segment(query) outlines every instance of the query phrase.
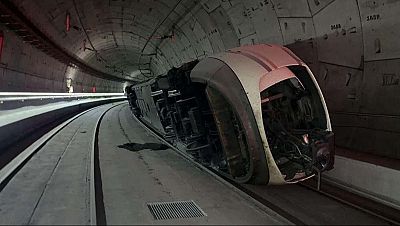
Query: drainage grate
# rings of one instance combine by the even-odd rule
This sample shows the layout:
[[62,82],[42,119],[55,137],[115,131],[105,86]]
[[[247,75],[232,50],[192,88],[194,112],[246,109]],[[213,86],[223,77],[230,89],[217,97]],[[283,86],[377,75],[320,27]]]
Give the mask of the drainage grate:
[[191,218],[207,216],[205,212],[192,200],[188,201],[184,201],[166,202],[159,202],[147,203],[147,205],[150,211],[156,220],[172,219],[187,218]]

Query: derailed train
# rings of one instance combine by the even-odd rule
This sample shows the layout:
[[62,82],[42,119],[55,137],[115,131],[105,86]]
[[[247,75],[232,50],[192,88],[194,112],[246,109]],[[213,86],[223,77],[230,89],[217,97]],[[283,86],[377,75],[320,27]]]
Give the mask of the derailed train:
[[327,107],[320,89],[312,73],[305,63],[288,49],[281,46],[264,44],[235,48],[199,61],[189,62],[178,68],[172,68],[167,74],[143,83],[127,87],[126,91],[132,112],[142,121],[182,151],[189,153],[197,161],[217,171],[221,174],[239,183],[270,184],[279,184],[294,183],[312,177],[315,173],[332,169],[334,162],[334,139]]

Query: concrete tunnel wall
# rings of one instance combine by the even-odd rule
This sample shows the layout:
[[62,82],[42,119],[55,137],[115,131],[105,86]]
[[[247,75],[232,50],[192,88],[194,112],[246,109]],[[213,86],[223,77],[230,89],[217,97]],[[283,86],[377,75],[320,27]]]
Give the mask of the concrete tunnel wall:
[[305,61],[312,69],[322,89],[329,108],[337,145],[341,147],[363,151],[389,157],[400,158],[400,133],[400,60],[400,30],[394,29],[400,25],[398,18],[400,10],[400,1],[384,0],[380,1],[366,0],[307,0],[241,1],[222,1],[210,0],[204,2],[194,10],[195,14],[184,18],[178,25],[180,31],[175,42],[163,42],[160,48],[160,56],[152,61],[152,70],[162,73],[172,66],[176,66],[191,59],[200,58],[235,46],[260,43],[279,43],[287,46]]
[[74,92],[92,92],[92,87],[96,86],[96,92],[123,92],[123,84],[94,77],[72,68],[60,62],[21,40],[12,32],[0,25],[0,30],[3,30],[4,42],[0,65],[0,92],[67,92],[67,78],[71,78]]
[[[209,55],[237,46],[261,43],[276,43],[288,46],[309,65],[317,78],[326,98],[338,146],[394,158],[400,158],[400,151],[397,150],[400,145],[400,73],[399,59],[400,53],[400,30],[394,30],[399,24],[400,1],[396,0],[247,0],[218,0],[186,1],[182,0],[182,7],[177,7],[170,19],[169,26],[160,28],[156,34],[170,34],[173,24],[175,35],[173,39],[157,40],[150,40],[149,47],[144,48],[144,53],[156,52],[156,56],[151,56],[139,62],[144,68],[148,67],[153,75],[162,74],[172,67],[194,59],[201,59]],[[106,52],[114,63],[122,67],[130,67],[127,61],[137,61],[138,55],[134,52],[123,55],[118,48],[117,42],[125,40],[124,44],[128,50],[143,47],[148,36],[134,33],[144,31],[148,34],[158,23],[170,8],[159,7],[160,1],[129,1],[115,0],[102,3],[92,0],[78,3],[86,23],[92,25],[90,34],[94,46],[101,50],[116,45],[118,50]],[[58,43],[65,43],[69,45],[69,50],[98,68],[102,68],[101,63],[95,61],[93,56],[79,48],[85,37],[69,35],[73,41],[66,42],[69,37],[56,24],[63,23],[63,16],[67,9],[74,15],[71,4],[67,2],[14,0],[24,13]],[[26,72],[43,75],[47,79],[38,81],[30,89],[25,85],[14,85],[14,90],[27,91],[39,90],[60,91],[65,76],[66,66],[58,63],[34,49],[24,44],[22,49],[20,41],[15,41],[5,52],[1,63],[9,61],[7,54],[19,54],[20,61],[13,61],[14,68]],[[118,28],[116,20],[104,22],[101,17],[108,12],[106,7],[110,7],[110,11],[119,9],[132,8],[130,13],[142,18],[136,27]],[[81,81],[88,89],[94,81],[97,85],[108,87],[102,91],[118,91],[122,84],[97,80],[89,75],[77,74],[76,82]],[[29,80],[21,80],[8,75],[3,77],[3,81],[14,84]],[[38,66],[34,70],[32,66],[39,58],[50,66]],[[112,35],[106,34],[107,23],[112,23]],[[10,85],[3,85],[2,90],[12,90]],[[25,75],[24,79],[33,79],[34,76]],[[32,57],[24,56],[27,51]],[[123,32],[113,32],[121,28]],[[52,82],[58,85],[47,85]],[[141,6],[140,10],[134,9]]]

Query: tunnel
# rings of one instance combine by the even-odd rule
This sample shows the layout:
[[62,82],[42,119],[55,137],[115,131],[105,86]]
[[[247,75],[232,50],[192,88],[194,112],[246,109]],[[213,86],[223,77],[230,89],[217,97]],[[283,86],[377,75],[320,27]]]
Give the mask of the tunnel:
[[[152,223],[156,222],[178,224],[274,224],[278,222],[300,224],[376,224],[400,222],[400,149],[400,30],[400,0],[95,0],[0,0],[0,144],[1,152],[0,223],[11,224],[87,224]],[[297,77],[302,87],[317,86],[311,98],[321,97],[320,115],[327,116],[321,124],[334,151],[332,166],[325,172],[318,170],[306,174],[299,183],[331,198],[338,197],[337,211],[325,207],[337,204],[325,203],[299,185],[240,185],[243,167],[263,171],[262,164],[276,165],[277,159],[249,154],[240,157],[257,163],[240,166],[234,160],[244,144],[249,150],[275,146],[267,139],[273,129],[252,134],[243,132],[255,125],[269,127],[257,113],[246,119],[242,112],[256,111],[247,88],[242,77],[229,77],[229,73],[238,74],[240,62],[243,66],[240,73],[250,76],[259,65],[242,63],[245,57],[253,59],[275,48],[295,60],[301,66],[284,65],[292,79]],[[189,157],[184,153],[168,154],[171,149],[183,149],[171,138],[187,132],[185,126],[191,124],[191,140],[184,144],[194,143],[194,135],[208,132],[196,127],[198,120],[208,122],[205,117],[210,117],[209,134],[213,128],[219,132],[218,146],[227,157],[214,167],[217,157]],[[181,129],[171,122],[177,119],[163,111],[170,111],[169,102],[178,95],[186,96],[178,104],[196,96],[201,106],[191,106]],[[28,170],[56,157],[56,153],[71,162],[65,165],[58,159],[53,170],[45,169],[38,171],[50,180],[41,179],[31,191],[17,175],[31,175]],[[65,150],[77,140],[81,142],[74,150],[93,138],[94,151],[79,155],[63,151],[40,155],[45,150],[67,145]],[[24,160],[18,160],[23,153],[45,137],[56,139],[58,134],[46,135],[53,130],[66,130],[75,125],[65,133],[78,138],[66,140],[61,137],[51,148],[48,141],[41,144]],[[186,172],[182,161],[193,161],[205,172],[218,175],[226,173],[234,176],[222,179],[229,188],[211,182],[214,178],[194,171]],[[66,179],[79,173],[101,180],[100,185],[88,183],[86,190],[74,186],[79,179]],[[167,209],[179,209],[180,204],[195,212],[189,217],[179,217],[184,211],[170,213],[170,217],[162,218]],[[252,219],[251,206],[277,212],[273,217],[259,216]],[[86,199],[87,214],[81,213],[71,203]],[[60,190],[73,198],[55,198],[54,204],[46,204]],[[251,203],[233,193],[237,190],[252,197],[257,204]],[[273,70],[272,56],[264,62],[255,62]],[[273,180],[274,174],[270,173],[252,181]],[[167,145],[162,144],[156,130],[161,127]],[[233,141],[239,133],[245,133],[248,141]],[[296,208],[314,199],[319,200],[300,211]],[[72,170],[86,164],[94,166],[92,170]],[[38,198],[33,194],[38,191],[55,193]],[[210,192],[209,198],[204,195],[191,196],[190,188],[195,193]],[[235,212],[241,205],[243,217],[235,219]],[[301,73],[310,74],[311,80],[302,80]],[[188,88],[187,75],[196,83]],[[11,204],[7,197],[17,197],[18,202]],[[243,120],[240,126],[228,124],[236,120]],[[253,139],[265,146],[250,146]],[[132,174],[149,174],[149,180]],[[109,154],[101,153],[102,149],[117,150]],[[236,61],[222,54],[240,56]],[[293,199],[300,203],[290,206],[287,201]],[[243,96],[235,95],[235,91],[244,89]],[[196,201],[181,204],[182,198]],[[25,203],[30,203],[20,210],[28,215],[16,211]],[[321,214],[341,220],[330,221]],[[264,93],[256,87],[258,99]],[[357,211],[348,216],[342,210]],[[309,133],[301,138],[308,144]],[[223,193],[230,197],[228,201],[220,197]],[[210,143],[211,135],[201,140]],[[275,171],[284,172],[283,168],[275,166]],[[54,176],[57,171],[63,172],[59,178]],[[183,118],[180,106],[176,113]],[[54,186],[68,187],[57,191]],[[218,112],[207,116],[205,111]],[[95,197],[82,194],[94,192]],[[107,197],[108,191],[117,198]],[[224,92],[224,86],[233,89]],[[130,205],[128,199],[138,203]],[[163,117],[171,117],[170,123]]]

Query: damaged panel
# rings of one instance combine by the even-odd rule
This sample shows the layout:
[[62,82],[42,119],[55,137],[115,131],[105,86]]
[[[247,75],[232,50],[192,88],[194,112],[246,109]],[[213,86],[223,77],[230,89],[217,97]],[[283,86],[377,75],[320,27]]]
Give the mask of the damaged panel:
[[316,46],[317,46],[316,43],[315,39],[308,39],[308,40],[297,42],[290,44],[286,45],[286,46],[304,61],[315,75],[317,80],[320,81],[318,75],[319,77],[319,65],[318,58],[317,54],[318,54]]
[[187,21],[181,28],[184,33],[190,42],[191,43],[191,47],[195,53],[195,54],[197,58],[202,54],[203,54],[203,49],[199,42],[197,41],[197,37],[195,33],[194,34],[194,29],[196,21],[192,19],[192,20]]
[[224,47],[216,25],[214,23],[210,18],[209,14],[205,11],[201,9],[197,11],[196,18],[199,23],[206,34],[207,36],[207,40],[203,40],[203,43],[207,45],[207,43],[211,44],[213,52],[220,52],[224,50]]
[[227,9],[227,13],[232,23],[238,37],[239,38],[243,38],[255,33],[255,31],[253,25],[250,20],[249,16],[247,14],[244,5],[245,4],[239,3],[235,5],[233,5],[228,11]]
[[311,17],[311,14],[307,0],[298,0],[294,1],[282,0],[270,0],[273,2],[278,17]]
[[191,44],[192,40],[190,40],[186,33],[185,34],[181,27],[179,30],[175,31],[175,39],[172,39],[174,43],[175,42],[179,42],[180,44],[180,52],[184,53],[187,59],[196,59],[196,56],[194,51],[192,47],[191,49]]
[[326,64],[321,64],[320,66],[319,77],[318,81],[325,95],[325,101],[327,102],[328,108],[331,112],[358,112],[361,95],[361,84],[363,80],[363,72],[360,70],[332,65]]
[[168,63],[173,66],[174,65],[176,64],[176,60],[174,56],[174,54],[170,48],[167,44],[163,44],[161,49],[162,49],[163,56]]
[[179,53],[180,53],[182,61],[186,62],[187,61],[195,59],[194,56],[193,52],[188,50],[187,46],[190,45],[190,44],[187,39],[183,34],[178,34],[180,35],[175,35],[175,36],[172,42],[173,43],[175,44],[177,49],[175,51]]
[[396,59],[397,60],[393,60],[370,62],[365,63],[365,74],[362,85],[361,105],[362,104],[361,112],[366,113],[380,114],[395,115],[400,115],[400,100],[399,96],[400,84],[400,60]]
[[257,35],[255,34],[251,34],[253,35],[250,35],[246,37],[242,38],[239,40],[240,44],[240,46],[251,45],[253,45],[259,43],[258,39],[257,41]]
[[164,48],[166,51],[166,56],[169,56],[170,58],[170,62],[172,62],[172,63],[175,67],[181,65],[182,62],[181,61],[174,49],[172,45],[170,43],[166,43],[164,44]]
[[[166,44],[168,44],[175,54],[175,55],[177,62],[182,62],[186,61],[185,54],[182,54],[181,51],[181,46],[179,40],[179,38],[177,41],[176,37],[174,41],[168,40],[165,40]],[[177,54],[178,53],[180,54]]]
[[359,4],[364,38],[364,52],[366,61],[399,58],[400,56],[400,29],[392,29],[398,27],[400,23],[398,18],[400,10],[400,1],[384,0],[379,1],[367,0],[359,0]]
[[255,31],[256,31],[258,43],[272,43],[283,44],[281,31],[279,23],[275,13],[273,4],[269,1],[251,0],[246,1],[245,7],[246,9],[246,14],[250,19],[253,24]]
[[153,58],[152,62],[151,60],[150,68],[154,73],[156,76],[159,75],[160,75],[166,72],[167,70],[162,63],[161,64],[157,58]]
[[388,117],[383,115],[363,114],[364,113],[356,114],[341,114],[332,114],[331,118],[334,123],[335,139],[335,143],[340,147],[341,147],[362,152],[370,153],[374,155],[392,158],[396,159],[400,159],[400,154],[397,149],[400,145],[400,140],[398,139],[400,128],[400,117]]
[[196,21],[193,25],[193,33],[194,33],[196,37],[195,41],[198,45],[202,47],[202,52],[200,52],[198,57],[201,58],[205,56],[213,53],[213,51],[210,43],[208,39],[207,35],[201,26],[199,22]]
[[348,148],[377,155],[400,159],[398,149],[400,142],[398,138],[400,131],[400,98],[398,98],[398,91],[400,87],[400,80],[399,69],[400,60],[389,60],[387,61],[366,62],[365,67],[364,77],[360,86],[359,103],[359,112],[353,113],[338,113],[332,115],[333,124],[337,135],[336,140],[339,145]]
[[236,47],[239,45],[238,38],[236,34],[232,24],[223,8],[219,7],[216,10],[209,14],[212,21],[216,24],[217,28],[225,49]]
[[216,0],[214,1],[219,1],[222,8],[226,11],[230,9],[235,6],[235,5],[240,4],[244,1],[242,0]]
[[[314,17],[314,23],[316,31],[318,50],[318,59],[323,62],[341,65],[356,68],[362,68],[362,60],[363,50],[362,39],[361,24],[359,19],[359,13],[357,3],[355,0],[348,0],[344,1],[336,1],[329,5]],[[337,15],[340,11],[340,16]]]
[[315,37],[315,31],[313,21],[311,18],[280,18],[279,21],[281,27],[284,40],[284,44],[288,45],[297,42],[305,41],[306,40]]
[[[308,0],[308,2],[311,12],[313,16],[318,13],[330,4],[336,0]],[[351,0],[347,0],[345,1],[349,1]]]
[[164,68],[168,69],[172,67],[172,65],[170,63],[166,58],[163,50],[161,49],[160,49],[157,51],[157,55],[156,58],[158,62],[159,60],[159,64],[163,65]]
[[204,10],[205,10],[209,13],[213,11],[220,6],[220,2],[217,0],[206,0],[201,3],[203,6]]

